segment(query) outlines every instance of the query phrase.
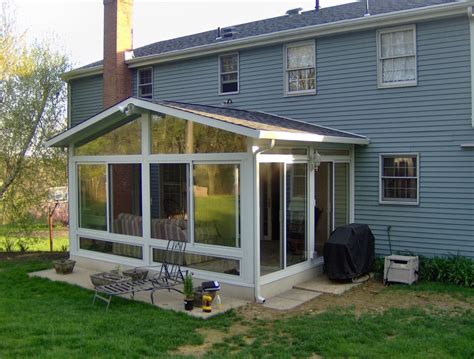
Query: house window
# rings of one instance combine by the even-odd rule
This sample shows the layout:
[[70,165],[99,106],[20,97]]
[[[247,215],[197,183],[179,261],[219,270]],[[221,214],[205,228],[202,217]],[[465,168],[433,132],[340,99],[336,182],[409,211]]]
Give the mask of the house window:
[[287,95],[308,94],[312,94],[316,93],[315,86],[315,43],[313,42],[298,43],[285,46],[285,86]]
[[239,56],[238,53],[223,55],[219,56],[219,79],[220,83],[219,94],[230,94],[239,92]]
[[417,154],[389,154],[380,156],[380,203],[410,204],[418,204],[419,198],[418,190],[419,186],[419,163]]
[[417,84],[417,70],[416,47],[416,32],[414,24],[413,26],[402,27],[394,29],[380,30],[377,33],[378,49],[378,83],[379,87],[385,87],[408,86]]
[[142,69],[138,70],[138,97],[151,99],[153,96],[153,69],[151,68],[144,68],[146,69]]

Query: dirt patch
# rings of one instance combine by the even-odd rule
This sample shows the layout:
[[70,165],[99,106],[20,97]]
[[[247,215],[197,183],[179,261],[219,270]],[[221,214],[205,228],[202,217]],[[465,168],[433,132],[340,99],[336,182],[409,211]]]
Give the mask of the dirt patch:
[[18,261],[18,260],[22,261],[41,260],[53,260],[60,259],[69,258],[69,252],[29,252],[25,253],[17,252],[0,252],[0,261],[6,261],[13,260]]
[[321,313],[331,308],[337,307],[348,308],[353,308],[356,315],[369,312],[376,313],[380,313],[390,308],[405,308],[418,307],[428,310],[472,309],[474,302],[471,300],[464,300],[456,298],[447,294],[410,291],[397,291],[389,290],[380,282],[374,279],[372,279],[359,286],[353,288],[342,295],[336,295],[324,294],[307,302],[300,306],[288,311],[278,311],[255,304],[250,304],[237,310],[238,315],[250,320],[255,319],[271,320],[289,317],[302,314]]
[[[196,346],[191,345],[187,345],[180,347],[176,351],[169,353],[173,355],[192,356],[198,358],[202,358],[211,348],[215,343],[219,343],[223,342],[226,338],[245,333],[249,328],[240,324],[235,324],[227,331],[218,330],[214,329],[206,329],[204,333],[204,340],[203,344]],[[254,340],[251,338],[246,338],[249,340]]]

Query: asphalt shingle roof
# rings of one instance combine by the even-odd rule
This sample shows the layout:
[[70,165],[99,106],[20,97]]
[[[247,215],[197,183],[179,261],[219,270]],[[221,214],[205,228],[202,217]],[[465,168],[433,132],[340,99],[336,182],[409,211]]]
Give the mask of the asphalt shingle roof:
[[[326,24],[343,20],[355,19],[364,17],[365,11],[365,0],[331,7],[323,8],[318,11],[313,10],[304,12],[296,15],[287,15],[236,25],[230,25],[237,31],[232,37],[217,39],[217,29],[154,43],[134,49],[134,54],[135,58],[160,54],[187,49],[199,46],[207,45],[255,36],[262,35],[309,26]],[[370,14],[375,15],[430,6],[457,2],[459,0],[370,0]],[[103,61],[99,61],[86,65],[80,68],[89,68],[101,65]]]

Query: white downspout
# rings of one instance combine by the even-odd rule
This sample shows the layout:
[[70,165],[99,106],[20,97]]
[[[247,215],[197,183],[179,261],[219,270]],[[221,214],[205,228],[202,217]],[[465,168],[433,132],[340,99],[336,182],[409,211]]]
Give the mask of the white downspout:
[[254,182],[254,206],[255,210],[254,231],[254,292],[256,302],[260,304],[264,303],[266,299],[261,295],[260,288],[260,205],[259,200],[260,196],[259,175],[259,163],[257,159],[258,155],[263,152],[272,149],[275,145],[275,140],[271,139],[268,145],[261,145],[252,147],[252,151],[254,155],[254,167],[255,171]]

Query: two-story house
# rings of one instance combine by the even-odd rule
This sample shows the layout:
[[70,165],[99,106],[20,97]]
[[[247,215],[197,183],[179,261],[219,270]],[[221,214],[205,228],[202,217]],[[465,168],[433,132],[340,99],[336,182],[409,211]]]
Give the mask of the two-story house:
[[97,268],[107,263],[146,267],[159,262],[168,238],[187,240],[186,266],[200,279],[218,279],[230,294],[256,299],[282,291],[322,271],[324,244],[334,227],[354,222],[368,224],[376,237],[376,250],[379,255],[401,250],[423,255],[460,254],[474,258],[474,116],[473,87],[474,1],[426,0],[374,0],[359,2],[303,12],[296,10],[275,18],[221,28],[132,49],[131,36],[132,0],[104,0],[104,60],[65,73],[69,89],[69,129],[48,141],[49,146],[69,147],[70,254],[84,265]]

